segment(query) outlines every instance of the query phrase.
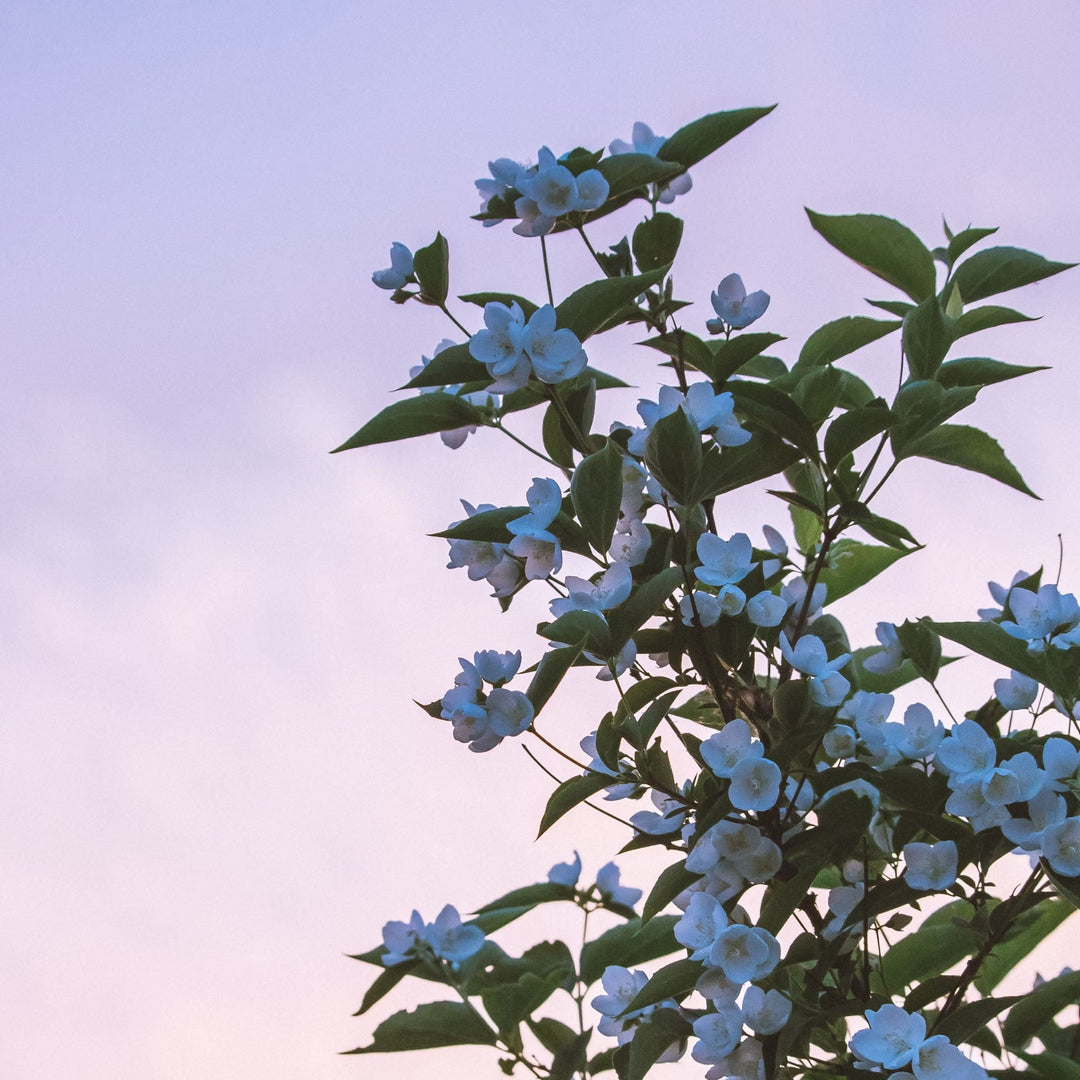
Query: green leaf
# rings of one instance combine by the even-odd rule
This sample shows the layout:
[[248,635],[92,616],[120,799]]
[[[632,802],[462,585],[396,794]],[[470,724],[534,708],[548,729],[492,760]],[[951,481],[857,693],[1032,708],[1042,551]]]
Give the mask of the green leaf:
[[1050,261],[1032,252],[1012,247],[993,247],[974,254],[956,268],[953,280],[960,290],[965,304],[1020,287],[1054,275],[1076,265]]
[[615,778],[599,773],[589,772],[582,776],[573,777],[560,784],[548,799],[538,832],[538,836],[543,834],[560,818],[576,806],[609,785],[616,782]]
[[527,299],[516,294],[497,292],[480,292],[458,296],[461,301],[483,307],[492,302],[499,303],[509,308],[513,303],[518,303],[527,322],[538,309],[538,305]]
[[1075,909],[1080,910],[1080,878],[1063,876],[1056,873],[1044,858],[1040,860],[1043,870],[1059,895]]
[[542,903],[573,900],[574,892],[572,887],[552,882],[542,882],[515,889],[478,909],[477,914],[512,908],[523,907],[530,909]]
[[637,296],[662,279],[666,270],[662,268],[637,276],[605,279],[586,284],[574,292],[556,307],[557,327],[570,329],[583,342],[602,327],[614,316]]
[[647,922],[694,882],[700,879],[701,875],[686,870],[684,860],[669,866],[662,871],[645,901],[642,918],[643,923]]
[[448,244],[440,231],[431,244],[416,251],[413,258],[413,268],[421,289],[422,296],[441,306],[445,304],[447,298],[449,282],[448,273]]
[[954,235],[949,241],[947,250],[949,265],[955,263],[956,259],[973,245],[998,231],[998,227],[969,227]]
[[985,305],[961,314],[955,321],[954,331],[957,338],[989,328],[1019,322],[1036,321],[1036,317],[1031,317],[1009,308],[992,305]]
[[354,1015],[361,1015],[379,1001],[416,967],[418,961],[397,964],[383,970],[375,979],[365,994],[359,1009]]
[[573,1080],[574,1075],[580,1072],[586,1061],[588,1043],[593,1030],[590,1028],[576,1036],[573,1040],[560,1047],[553,1056],[551,1069],[547,1076],[547,1080]]
[[334,453],[370,445],[394,441],[458,428],[471,424],[480,424],[483,418],[479,410],[464,399],[448,393],[430,393],[402,400],[389,405],[345,442],[335,449]]
[[765,893],[757,925],[775,936],[785,924],[797,907],[806,897],[817,874],[828,861],[824,853],[809,850],[801,853],[793,860],[795,871],[793,876],[781,883],[775,877]]
[[872,273],[900,289],[918,303],[935,294],[936,274],[931,253],[912,231],[895,220],[878,215],[864,214],[830,216],[817,213],[807,208],[806,212],[814,229],[830,244]]
[[684,573],[681,567],[669,566],[659,572],[636,588],[629,598],[621,605],[608,613],[608,622],[613,646],[619,649],[650,618],[659,611],[676,587],[684,581]]
[[818,455],[816,430],[799,406],[786,394],[772,386],[740,381],[727,387],[734,397],[736,410],[754,424],[786,440],[815,459]]
[[580,1034],[564,1023],[552,1018],[545,1017],[538,1020],[527,1019],[526,1023],[538,1040],[548,1051],[553,1053],[578,1038]]
[[609,194],[605,206],[625,195],[652,183],[662,182],[673,178],[683,171],[677,164],[659,160],[654,154],[628,153],[603,158],[595,167],[609,183]]
[[597,613],[583,610],[571,610],[541,627],[538,633],[549,640],[572,646],[579,645],[583,648],[605,656],[614,655],[611,651],[612,643],[608,625],[605,619]]
[[983,937],[974,930],[954,925],[924,925],[916,931],[897,941],[881,959],[881,977],[891,993],[898,993],[902,987],[923,982],[938,975],[975,952],[981,943]]
[[894,331],[902,325],[898,320],[878,320],[863,316],[852,316],[838,319],[824,325],[812,333],[801,350],[797,365],[799,367],[826,365],[867,345]]
[[1042,1080],[1080,1080],[1080,1062],[1073,1061],[1058,1054],[1046,1052],[1035,1054],[1030,1054],[1020,1051],[1014,1051],[1022,1060],[1033,1067],[1034,1072],[1030,1071],[1023,1074],[1024,1077],[1036,1076]]
[[440,352],[414,377],[400,389],[413,389],[434,387],[479,381],[484,381],[485,385],[491,382],[491,378],[484,365],[472,358],[467,343],[449,347]]
[[683,220],[669,213],[659,212],[638,225],[633,233],[632,248],[634,257],[640,270],[649,271],[668,267],[674,261],[682,237],[684,225]]
[[1034,498],[1039,498],[1027,485],[994,439],[982,430],[966,425],[944,424],[905,445],[903,457],[919,456],[984,474]]
[[1024,999],[1021,995],[997,998],[987,997],[962,1005],[943,1019],[939,1019],[933,1028],[933,1035],[946,1035],[955,1046],[967,1042],[981,1029],[1002,1012]]
[[941,645],[939,636],[926,621],[913,622],[906,619],[903,624],[895,627],[898,639],[905,655],[910,660],[921,677],[932,684],[935,682],[941,665]]
[[756,432],[748,443],[738,447],[726,447],[722,452],[715,446],[709,448],[704,457],[698,489],[695,493],[695,502],[717,496],[780,473],[801,459],[801,451],[767,432]]
[[[904,660],[896,671],[885,674],[876,674],[865,669],[863,662],[868,656],[880,653],[880,646],[868,646],[854,651],[853,658],[855,673],[854,681],[858,689],[876,693],[891,693],[898,688],[921,677],[911,660]],[[956,661],[956,657],[943,657],[941,662],[943,666]]]
[[1076,688],[1063,685],[1055,679],[1054,674],[1045,663],[1042,657],[1029,651],[1024,642],[1009,635],[997,624],[990,622],[940,622],[929,620],[929,624],[939,635],[957,643],[980,655],[1024,674],[1047,686],[1054,692],[1064,696],[1070,696]]
[[499,507],[489,511],[481,511],[440,532],[430,534],[435,537],[449,539],[460,539],[498,543],[509,543],[512,537],[507,527],[507,523],[530,512],[529,506]]
[[766,349],[785,339],[782,335],[765,332],[737,335],[727,340],[710,341],[706,346],[711,354],[711,362],[694,363],[717,384],[724,383],[732,374],[743,369]]
[[817,428],[830,416],[837,404],[841,390],[843,374],[840,369],[830,366],[807,370],[792,389],[792,399],[800,408],[813,427]]
[[850,410],[836,417],[829,426],[824,437],[824,451],[826,460],[834,469],[849,454],[875,436],[886,430],[894,417],[882,398],[878,398],[867,405]]
[[1055,898],[1048,898],[1023,914],[994,947],[992,952],[982,964],[974,981],[975,988],[982,994],[988,994],[1011,972],[1022,959],[1028,955],[1067,918],[1075,913],[1075,909],[1066,901]]
[[1033,1036],[1059,1012],[1067,1006],[1080,1003],[1080,971],[1056,977],[1035,988],[1013,1007],[1003,1026],[1004,1041],[1011,1050],[1022,1050]]
[[872,306],[885,311],[902,319],[909,312],[913,309],[914,305],[905,301],[884,301],[867,299],[866,302]]
[[921,546],[903,525],[871,513],[861,502],[844,502],[840,508],[842,514],[874,538],[905,552],[908,544],[916,548]]
[[903,322],[902,340],[904,353],[913,379],[920,380],[933,378],[954,340],[953,321],[945,315],[937,298],[931,295],[906,316]]
[[463,1003],[443,1001],[420,1005],[413,1012],[403,1011],[394,1014],[376,1027],[371,1045],[345,1052],[349,1054],[360,1054],[414,1050],[467,1044],[495,1046],[498,1036],[473,1008]]
[[1012,365],[988,358],[970,357],[945,362],[938,370],[935,377],[938,383],[947,388],[958,386],[975,386],[980,387],[1004,381],[1042,370],[1049,370],[1047,365],[1033,366]]
[[834,542],[829,551],[827,561],[820,574],[819,581],[827,586],[827,597],[830,604],[863,586],[909,552],[886,546],[866,544],[850,538],[842,538]]
[[574,472],[571,482],[570,493],[576,515],[589,542],[597,552],[606,553],[611,544],[619,516],[622,494],[623,453],[616,442],[607,439],[603,449],[584,458]]
[[638,919],[630,920],[609,930],[583,946],[580,961],[581,980],[587,986],[600,979],[606,967],[614,964],[630,968],[681,950],[682,946],[674,939],[673,928],[679,917],[671,915],[655,916],[644,927]]
[[704,971],[702,963],[688,959],[680,959],[666,965],[652,975],[644,987],[638,992],[626,1007],[627,1013],[653,1005],[666,999],[673,998],[680,1001],[695,988]]
[[684,1043],[692,1031],[691,1025],[673,1009],[658,1009],[637,1026],[631,1042],[627,1080],[642,1080],[661,1056],[673,1043],[680,1042]]
[[551,650],[545,653],[538,665],[526,694],[533,707],[535,719],[554,693],[564,676],[574,664],[583,651],[581,643],[564,648]]
[[689,168],[709,155],[777,107],[773,105],[768,107],[747,108],[709,114],[682,127],[663,143],[657,155],[662,161],[677,162],[685,168]]
[[948,419],[974,402],[978,394],[978,388],[966,387],[943,388],[935,382],[928,380],[916,380],[903,386],[893,402],[892,409],[896,418],[890,429],[890,437],[894,454],[899,459],[907,455],[907,447],[911,442],[942,424]]
[[679,409],[657,420],[646,441],[645,461],[650,471],[678,503],[685,505],[691,502],[702,467],[702,455],[701,434],[684,409]]

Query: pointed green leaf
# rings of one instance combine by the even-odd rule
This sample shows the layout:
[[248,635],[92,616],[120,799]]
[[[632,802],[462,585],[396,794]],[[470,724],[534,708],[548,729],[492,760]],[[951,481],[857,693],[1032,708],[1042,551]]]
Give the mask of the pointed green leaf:
[[984,305],[961,314],[955,321],[955,334],[957,338],[985,329],[1019,322],[1036,321],[1036,317],[1027,316],[1015,310],[995,305]]
[[547,1080],[573,1080],[574,1075],[579,1073],[586,1062],[587,1054],[587,1046],[592,1034],[592,1028],[589,1028],[558,1048],[554,1053],[550,1071],[547,1075]]
[[1028,955],[1067,918],[1075,914],[1075,910],[1071,904],[1064,900],[1056,898],[1047,898],[1019,917],[993,949],[981,966],[973,984],[981,994],[988,994]]
[[515,889],[478,909],[476,915],[508,908],[523,907],[529,909],[543,903],[562,901],[573,901],[574,890],[571,886],[549,882],[542,882]]
[[850,538],[841,538],[832,544],[818,581],[827,586],[827,599],[830,604],[863,586],[909,552],[886,546],[866,544]]
[[950,266],[966,251],[975,244],[998,231],[998,227],[968,227],[950,238],[947,251]]
[[403,1011],[394,1014],[376,1027],[371,1045],[345,1052],[349,1054],[360,1054],[414,1050],[465,1044],[496,1045],[497,1035],[472,1007],[460,1002],[442,1001],[420,1005],[413,1012]]
[[904,353],[913,379],[932,379],[940,366],[954,339],[954,331],[952,319],[945,315],[937,298],[932,296],[920,304],[906,316],[903,322],[902,340]]
[[684,1042],[692,1032],[691,1024],[675,1010],[668,1008],[656,1010],[635,1028],[631,1044],[627,1080],[643,1080],[652,1067],[673,1043]]
[[509,307],[516,302],[521,308],[526,321],[538,310],[538,305],[527,299],[515,294],[496,292],[480,292],[458,296],[461,301],[484,307],[489,303],[495,302]]
[[686,168],[690,168],[773,110],[777,106],[773,105],[768,107],[747,108],[709,114],[682,127],[663,143],[657,155],[662,161],[677,162]]
[[481,423],[483,418],[478,409],[462,398],[446,393],[431,393],[395,402],[384,409],[339,447],[335,448],[334,453],[370,445],[405,439]]
[[852,316],[838,319],[824,325],[812,333],[801,350],[798,362],[799,367],[826,365],[875,341],[899,328],[902,322],[895,320],[879,320],[863,316]]
[[701,433],[682,407],[657,420],[646,441],[645,461],[650,471],[678,503],[686,505],[690,502],[701,471],[702,461]]
[[921,677],[932,684],[936,681],[941,664],[941,648],[940,637],[928,622],[924,621],[913,622],[906,619],[904,623],[895,627],[897,636],[906,658],[910,659],[914,667]]
[[598,330],[637,296],[663,278],[665,268],[635,276],[622,278],[609,278],[587,284],[577,290],[556,307],[557,327],[570,329],[583,342]]
[[603,210],[611,202],[646,185],[672,179],[684,170],[676,164],[661,160],[650,154],[629,153],[608,156],[597,163],[596,168],[609,183],[608,199]]
[[549,640],[573,646],[580,645],[586,649],[606,656],[613,654],[608,624],[602,616],[596,613],[582,610],[571,610],[541,627],[538,633]]
[[644,924],[665,907],[677,896],[702,876],[686,870],[684,859],[680,862],[670,865],[662,871],[644,903],[642,919]]
[[744,333],[730,339],[711,341],[706,345],[712,356],[712,363],[696,364],[714,382],[719,384],[724,382],[737,371],[741,371],[766,349],[785,339],[782,335],[765,332]]
[[541,659],[526,694],[533,707],[535,718],[554,693],[563,678],[581,654],[583,647],[579,644],[564,648],[549,650]]
[[994,439],[982,430],[964,425],[943,424],[906,445],[903,457],[919,456],[984,474],[1034,498],[1039,498],[1027,485]]
[[883,301],[866,299],[866,302],[872,306],[901,318],[905,317],[907,313],[913,309],[914,305],[905,301]]
[[890,438],[894,454],[898,459],[908,456],[907,446],[913,441],[937,427],[975,401],[978,394],[978,387],[955,387],[947,390],[931,380],[917,380],[906,384],[898,393],[892,405],[892,410],[896,418],[890,428]]
[[829,426],[824,436],[824,451],[827,463],[834,468],[849,454],[868,441],[886,430],[893,416],[883,399],[878,398],[866,406],[849,410],[836,417]]
[[1048,366],[1025,366],[1009,364],[988,358],[970,357],[947,361],[939,368],[935,377],[937,382],[944,387],[967,386],[980,387],[1004,381],[1042,370],[1048,370]]
[[630,968],[681,950],[682,946],[674,939],[673,928],[678,919],[675,915],[655,916],[643,927],[638,919],[630,920],[609,930],[596,939],[588,942],[581,948],[580,971],[582,982],[587,986],[600,979],[606,967],[614,964]]
[[397,964],[385,969],[373,982],[365,994],[359,1009],[354,1015],[361,1015],[379,1001],[416,967],[418,961]]
[[1080,1062],[1072,1060],[1055,1053],[1046,1052],[1035,1054],[1031,1054],[1020,1051],[1012,1051],[1033,1069],[1022,1074],[1022,1078],[1037,1077],[1041,1080],[1080,1080]]
[[572,475],[570,494],[576,515],[589,542],[597,552],[606,553],[611,544],[619,516],[622,494],[623,453],[616,442],[607,439],[603,449],[584,458]]
[[430,534],[435,537],[449,539],[460,539],[496,543],[509,543],[512,539],[512,535],[507,528],[507,523],[530,512],[529,506],[499,507],[489,511],[481,511],[440,532]]
[[698,488],[695,494],[695,502],[717,496],[780,473],[803,457],[801,451],[768,432],[756,432],[748,443],[738,447],[718,448],[712,445],[704,456]]
[[647,983],[635,996],[625,1009],[627,1013],[653,1005],[670,998],[680,1001],[692,991],[703,974],[704,969],[701,962],[682,958],[666,965],[652,975]]
[[444,386],[477,381],[484,381],[485,385],[490,382],[491,378],[484,365],[471,357],[467,343],[449,347],[438,353],[417,375],[400,389],[412,389]]
[[872,273],[900,289],[918,303],[935,294],[936,273],[931,253],[912,231],[895,220],[878,215],[864,214],[829,216],[806,209],[814,229],[833,246]]
[[937,1021],[933,1028],[933,1035],[946,1035],[955,1046],[970,1041],[975,1034],[1001,1013],[1024,999],[1021,995],[997,998],[987,997],[962,1005],[947,1016]]
[[1013,1007],[1003,1026],[1003,1034],[1006,1045],[1011,1049],[1022,1050],[1033,1036],[1062,1009],[1070,1005],[1080,1004],[1080,970],[1056,977],[1035,988]]
[[682,329],[673,329],[661,336],[646,339],[638,344],[652,348],[708,374],[712,370],[713,356],[708,344],[698,337]]
[[1028,650],[1024,642],[1011,636],[995,623],[982,621],[976,622],[939,622],[930,620],[929,624],[939,635],[957,643],[980,655],[1024,674],[1047,686],[1054,692],[1067,697],[1074,692],[1075,687],[1060,682],[1041,656]]
[[413,260],[414,272],[420,285],[422,295],[438,305],[444,305],[447,298],[449,281],[448,274],[448,244],[440,231],[431,244],[416,251]]
[[900,988],[923,982],[944,972],[952,966],[975,952],[982,942],[982,935],[971,929],[954,925],[924,925],[919,929],[896,941],[881,960],[881,976],[891,993],[900,993]]
[[959,288],[965,304],[970,303],[1044,279],[1077,265],[1050,261],[1030,251],[1012,247],[994,247],[975,253],[956,268],[953,279]]
[[736,411],[756,425],[786,440],[815,459],[818,455],[816,430],[799,406],[786,394],[772,386],[740,381],[727,387],[734,396]]
[[634,257],[640,270],[649,271],[668,267],[674,261],[682,237],[684,224],[681,219],[669,213],[659,212],[638,225],[633,233],[632,248]]
[[573,777],[560,784],[548,799],[538,832],[538,836],[543,834],[560,818],[576,806],[609,785],[616,782],[615,778],[597,772],[589,772],[581,776]]
[[607,614],[613,647],[617,650],[650,618],[660,610],[678,585],[684,582],[684,573],[682,567],[670,566],[660,571],[637,587],[625,602]]

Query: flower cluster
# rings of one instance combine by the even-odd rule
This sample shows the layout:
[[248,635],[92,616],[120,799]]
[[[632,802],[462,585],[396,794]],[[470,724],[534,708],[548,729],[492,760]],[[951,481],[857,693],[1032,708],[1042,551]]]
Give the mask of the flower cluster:
[[[526,693],[506,689],[503,684],[513,678],[520,666],[521,654],[489,650],[475,653],[473,662],[459,657],[461,671],[455,679],[453,688],[441,698],[441,717],[451,722],[455,740],[466,743],[473,752],[485,752],[494,748],[505,738],[522,734],[531,725],[534,709]],[[493,688],[485,694],[482,689],[485,682]]]
[[[462,394],[463,384],[420,388],[419,394],[445,393],[461,397],[472,405],[493,411],[497,410],[500,400],[489,391],[479,391]],[[440,432],[440,438],[444,445],[451,449],[459,449],[470,435],[476,432],[476,424],[472,424]],[[414,379],[430,364],[432,359],[447,349],[455,346],[455,342],[450,339],[442,339],[433,351],[432,357],[422,356],[421,363],[410,368],[409,375]]]
[[865,1014],[870,1026],[854,1034],[848,1042],[858,1068],[879,1070],[891,1073],[890,1080],[902,1080],[913,1075],[918,1080],[989,1080],[986,1071],[967,1057],[942,1034],[926,1038],[926,1022],[920,1014],[907,1012],[894,1004],[885,1004],[876,1011],[868,1010]]
[[550,304],[537,309],[527,322],[517,301],[508,305],[494,301],[486,304],[484,310],[485,328],[472,336],[469,343],[469,351],[473,358],[484,364],[494,381],[488,388],[488,392],[505,393],[524,388],[531,374],[548,384],[558,383],[574,377],[585,369],[587,357],[577,336],[567,328],[556,328],[556,311]]
[[463,924],[456,908],[447,904],[432,923],[425,923],[419,913],[414,910],[409,922],[391,921],[385,924],[382,931],[384,950],[381,960],[385,966],[392,967],[410,960],[428,957],[447,961],[456,967],[477,953],[484,945],[485,935],[476,925]]

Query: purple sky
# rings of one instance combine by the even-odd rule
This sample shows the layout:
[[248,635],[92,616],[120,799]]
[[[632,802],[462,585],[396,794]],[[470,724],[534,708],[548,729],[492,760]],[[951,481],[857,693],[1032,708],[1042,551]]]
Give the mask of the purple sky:
[[[445,544],[424,538],[461,514],[457,500],[518,502],[535,471],[528,457],[486,432],[453,454],[433,438],[328,458],[451,328],[435,310],[393,307],[368,281],[395,239],[417,248],[441,229],[450,241],[453,292],[498,288],[542,295],[537,244],[469,220],[487,160],[625,139],[638,118],[664,134],[708,111],[780,102],[775,113],[694,171],[695,190],[675,206],[688,225],[676,283],[708,318],[708,292],[730,271],[773,296],[763,328],[790,336],[777,351],[791,360],[812,328],[892,293],[823,244],[801,209],[894,215],[937,244],[942,212],[954,226],[1000,224],[999,239],[1064,261],[1080,260],[1078,173],[1080,7],[1064,0],[1027,11],[1005,3],[682,4],[658,20],[656,4],[34,3],[9,0],[0,9],[0,318],[2,490],[0,829],[0,970],[4,971],[0,1069],[6,1080],[64,1076],[151,1080],[231,1076],[276,1080],[430,1076],[433,1057],[336,1058],[369,1035],[370,1021],[350,1018],[373,971],[342,958],[376,944],[383,921],[455,902],[463,911],[537,878],[579,846],[592,873],[623,834],[589,818],[530,842],[549,783],[514,745],[472,756],[410,703],[439,697],[475,648],[524,648],[531,663],[545,599],[527,592],[501,622],[485,588],[445,570]],[[972,352],[1055,369],[986,395],[971,417],[997,436],[1043,503],[981,478],[916,464],[881,504],[930,547],[873,584],[863,605],[842,609],[856,644],[870,643],[874,620],[926,614],[965,619],[986,602],[985,581],[1057,561],[1057,533],[1065,537],[1065,587],[1079,586],[1074,354],[1080,335],[1080,279],[1074,271],[1002,299],[1044,321],[987,333]],[[605,707],[603,692],[579,679],[583,700],[551,707],[550,730],[571,747]],[[727,532],[786,522],[781,505],[763,495],[724,507]],[[555,292],[566,294],[589,268],[568,238],[554,238]],[[627,336],[596,346],[599,367],[649,378]],[[895,359],[869,348],[851,366],[885,391]],[[495,1073],[489,1054],[445,1056],[439,1074]],[[594,243],[613,244],[640,219],[630,207],[597,226]],[[626,858],[623,877],[639,884],[645,861]],[[616,407],[629,417],[638,394],[628,391]]]

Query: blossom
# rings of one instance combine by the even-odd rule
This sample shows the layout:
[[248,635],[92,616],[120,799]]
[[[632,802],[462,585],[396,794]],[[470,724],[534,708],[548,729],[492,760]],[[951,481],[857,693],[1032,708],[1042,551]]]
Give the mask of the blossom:
[[[929,709],[921,703],[914,703],[905,710],[903,721],[903,734],[896,745],[904,757],[914,760],[925,759],[935,753],[944,737],[944,725],[939,721],[935,721]],[[895,725],[882,725],[883,730],[888,729],[888,735]]]
[[1042,833],[1042,853],[1055,872],[1067,877],[1080,877],[1080,816],[1075,816],[1047,826]]
[[521,341],[522,347],[529,358],[534,372],[541,381],[551,384],[575,377],[583,371],[588,360],[577,336],[569,328],[556,329],[556,313],[553,305],[547,304],[535,311],[525,327]]
[[707,627],[714,625],[719,619],[723,612],[721,602],[717,596],[700,590],[696,590],[692,593],[682,597],[679,602],[679,609],[683,624],[689,626],[694,625],[695,615],[700,626]]
[[521,389],[527,382],[532,366],[524,348],[526,329],[524,315],[520,306],[515,301],[508,305],[493,301],[484,306],[485,328],[474,333],[469,341],[469,354],[485,366],[494,381],[488,389],[501,393]]
[[382,931],[383,941],[385,951],[382,957],[382,963],[387,967],[396,965],[413,958],[416,954],[416,949],[422,939],[425,924],[418,911],[414,910],[408,923],[400,921],[390,921],[385,924]]
[[743,758],[734,768],[728,794],[733,808],[763,812],[775,806],[779,798],[782,775],[779,767],[776,763],[765,757]]
[[616,904],[632,907],[642,896],[642,890],[620,885],[620,871],[616,863],[612,861],[604,865],[597,874],[596,885],[603,897]]
[[881,1066],[888,1070],[899,1069],[910,1063],[925,1039],[926,1023],[920,1014],[910,1014],[894,1004],[886,1004],[876,1011],[868,1010],[865,1015],[870,1024],[869,1028],[855,1033],[848,1042],[858,1061]]
[[1028,650],[1035,652],[1045,650],[1045,639],[1062,626],[1072,627],[1080,618],[1080,606],[1073,594],[1061,594],[1055,585],[1041,586],[1037,593],[1021,587],[1013,587],[1008,595],[1008,606],[1014,618],[1000,622],[1000,627],[1013,637],[1028,641]]
[[486,937],[478,926],[462,924],[458,911],[452,905],[446,905],[434,921],[425,928],[423,935],[425,941],[430,945],[436,956],[450,961],[456,965],[472,956],[482,948]]
[[728,926],[728,917],[722,905],[718,899],[706,892],[696,892],[691,898],[682,916],[676,923],[673,929],[674,936],[678,942],[691,950],[690,960],[701,961],[707,960],[710,951],[720,932]]
[[[520,649],[512,653],[508,651],[500,653],[495,650],[484,650],[474,653],[473,666],[478,675],[485,681],[495,686],[499,686],[511,680],[517,672],[520,666],[522,655]],[[461,660],[462,665],[466,662]]]
[[993,742],[981,726],[974,720],[966,719],[958,724],[954,725],[949,734],[941,743],[935,756],[935,766],[949,775],[949,786],[955,790],[960,783],[971,780],[981,781],[989,775],[996,763],[996,752]]
[[761,987],[750,985],[745,991],[742,1004],[745,1022],[756,1034],[765,1035],[773,1034],[781,1030],[787,1022],[792,1011],[792,1002],[778,990],[772,989],[766,992]]
[[817,704],[827,707],[841,705],[850,690],[850,682],[838,672],[851,658],[851,654],[845,653],[832,660],[828,659],[824,641],[813,635],[802,635],[793,647],[788,640],[786,633],[782,632],[780,638],[781,650],[785,660],[797,671],[810,676],[809,683],[810,696]]
[[574,610],[582,610],[599,614],[621,604],[629,597],[633,585],[631,570],[626,563],[615,563],[594,584],[585,579],[572,576],[565,578],[569,595],[564,598],[560,597],[550,601],[550,611],[557,617]]
[[396,290],[401,288],[413,277],[413,256],[410,250],[404,245],[398,242],[394,242],[391,247],[390,254],[391,267],[387,269],[376,271],[372,274],[372,281],[377,287],[388,290]]
[[730,274],[721,281],[711,296],[711,301],[718,318],[705,322],[711,333],[720,333],[732,329],[743,329],[763,315],[769,304],[770,298],[768,294],[760,290],[748,295],[739,274]]
[[734,413],[734,397],[728,390],[717,394],[710,383],[697,383],[690,386],[685,393],[673,386],[661,386],[656,403],[647,399],[639,399],[637,410],[646,426],[633,431],[627,445],[628,452],[639,457],[644,455],[649,434],[657,421],[681,409],[695,425],[700,433],[712,432],[715,441],[722,446],[736,446],[746,444],[752,435],[741,427]]
[[957,877],[958,854],[955,841],[945,840],[931,844],[914,842],[904,845],[903,854],[905,865],[904,877],[910,887],[914,889],[927,891],[940,891],[953,884]]
[[[504,198],[514,186],[524,167],[509,158],[500,158],[488,163],[492,178],[484,178],[474,181],[482,200],[480,214],[486,213],[493,198]],[[487,227],[500,223],[501,218],[491,218],[482,223]]]
[[759,927],[749,927],[734,923],[719,932],[709,954],[709,965],[722,968],[726,976],[735,982],[744,982],[764,978],[773,971],[780,958],[780,948],[774,937],[767,931]]
[[650,796],[658,812],[640,811],[631,816],[630,824],[644,834],[660,836],[678,832],[683,826],[688,811],[684,800],[667,796],[658,791],[653,791]]
[[512,691],[501,687],[492,690],[487,699],[488,718],[491,731],[500,738],[520,735],[530,727],[534,713],[533,706],[526,694],[520,691]]
[[822,742],[825,752],[832,759],[850,758],[854,756],[857,740],[857,736],[855,730],[846,725],[839,724],[824,734]]
[[759,628],[771,628],[779,626],[782,622],[790,605],[789,601],[769,590],[763,590],[748,600],[746,606],[746,612],[752,623]]
[[715,534],[706,532],[699,537],[696,547],[697,554],[702,563],[695,571],[696,577],[705,584],[718,587],[738,583],[749,573],[752,566],[753,549],[749,537],[744,533],[737,533],[725,541]]
[[[665,137],[656,135],[647,124],[637,120],[632,127],[632,143],[617,138],[610,143],[609,150],[613,156],[628,153],[639,153],[657,157],[661,148],[666,141]],[[666,205],[672,203],[678,195],[686,194],[693,187],[690,175],[685,172],[668,181],[657,183],[656,190],[658,201]]]
[[692,1056],[695,1061],[707,1064],[714,1063],[724,1058],[734,1050],[742,1037],[743,1018],[741,1010],[735,1006],[726,1006],[697,1018],[693,1023],[694,1034],[699,1040],[692,1050]]
[[932,1036],[921,1043],[911,1063],[911,1068],[917,1080],[988,1080],[988,1075],[982,1067],[973,1062],[958,1048],[949,1042],[947,1035]]
[[549,882],[570,887],[575,886],[580,876],[582,865],[580,854],[575,849],[573,862],[555,864],[548,872],[547,878]]
[[995,680],[994,685],[994,694],[1005,709],[1011,710],[1022,709],[1030,707],[1036,698],[1038,691],[1038,683],[1033,679],[1013,669],[1008,677]]
[[701,743],[700,752],[703,759],[716,776],[727,778],[731,777],[737,764],[747,758],[760,758],[764,752],[764,747],[760,741],[753,739],[748,723],[740,717],[727,722],[720,731],[714,733]]
[[526,236],[544,235],[554,227],[557,218],[571,212],[598,209],[607,198],[609,186],[602,174],[596,169],[587,170],[576,176],[563,164],[558,161],[551,150],[545,146],[538,151],[538,164],[534,168],[520,170],[513,184],[522,195],[515,203],[515,211],[523,220],[513,231]]
[[546,527],[554,521],[561,509],[561,494],[558,483],[551,479],[534,478],[526,496],[530,512],[507,523],[507,528],[514,536],[508,547],[509,553],[525,561],[525,577],[529,580],[541,580],[560,569],[562,561],[562,551],[558,540]]
[[904,658],[903,650],[898,637],[895,625],[888,622],[878,622],[875,631],[875,635],[883,648],[879,651],[866,657],[863,661],[863,668],[872,673],[882,675],[893,673],[900,667]]
[[[628,1006],[649,981],[644,971],[628,969],[617,965],[608,965],[601,976],[602,986],[606,993],[593,998],[591,1004],[603,1017],[597,1026],[602,1035],[617,1037],[619,1045],[623,1045],[633,1037],[634,1029],[640,1021],[658,1008],[674,1006],[674,1002],[662,1002],[628,1012]],[[675,1060],[682,1052],[682,1046],[676,1043],[657,1060]]]

